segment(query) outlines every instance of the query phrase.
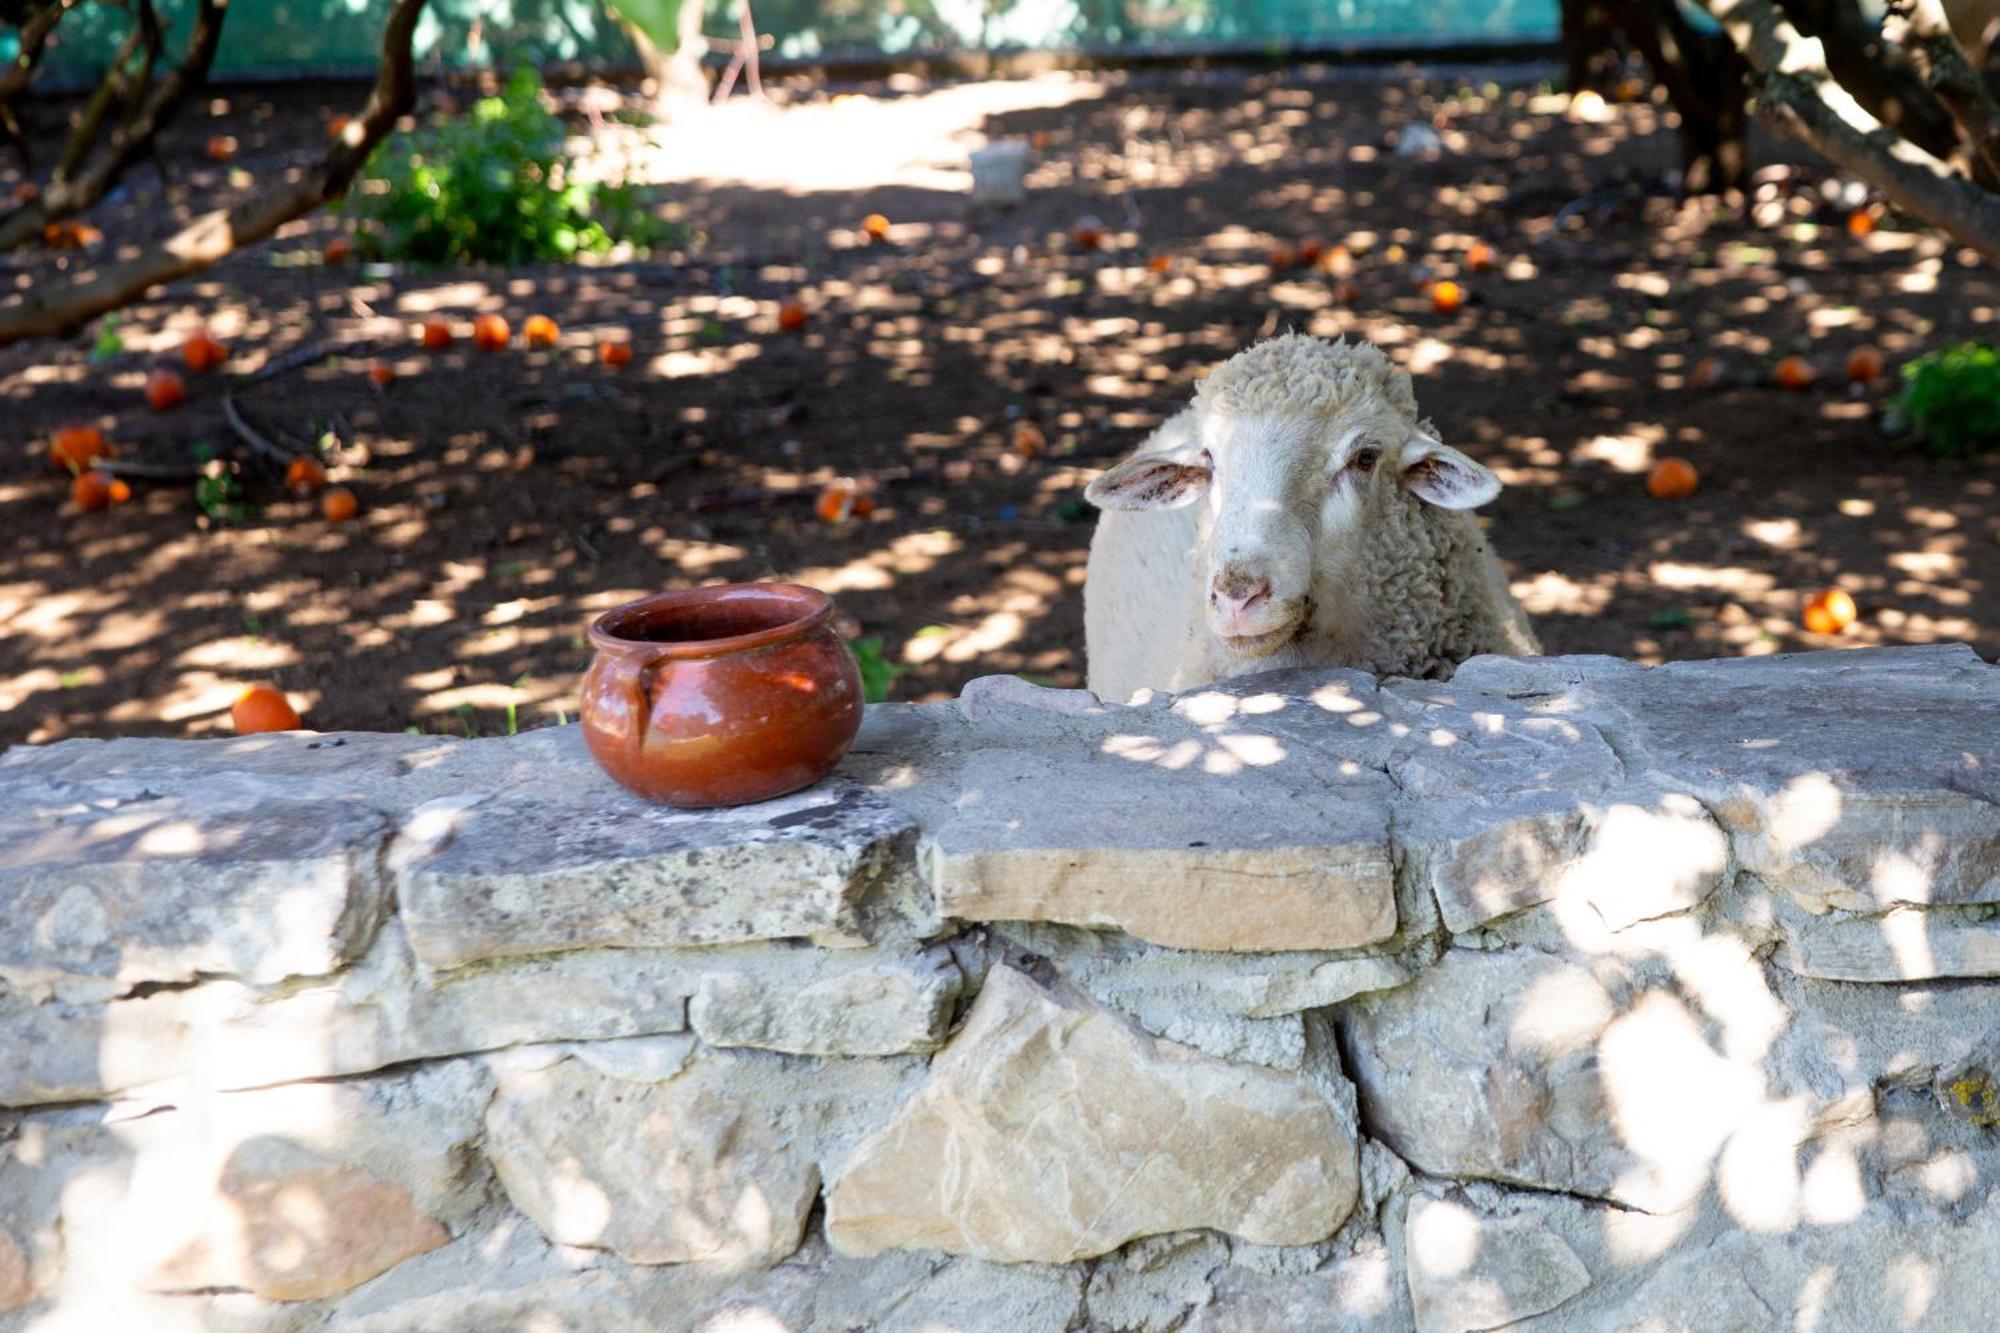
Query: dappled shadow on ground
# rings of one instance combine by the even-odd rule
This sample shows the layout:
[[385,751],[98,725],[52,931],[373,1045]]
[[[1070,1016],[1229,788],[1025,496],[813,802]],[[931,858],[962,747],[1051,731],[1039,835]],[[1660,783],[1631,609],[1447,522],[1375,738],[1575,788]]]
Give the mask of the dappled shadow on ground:
[[[972,214],[936,163],[885,153],[878,184],[782,188],[762,162],[751,185],[670,180],[668,213],[691,233],[685,251],[612,266],[372,275],[318,261],[335,221],[318,218],[127,314],[124,355],[91,365],[87,340],[0,353],[0,394],[17,439],[0,461],[0,739],[215,730],[245,676],[277,679],[323,728],[493,730],[573,712],[586,618],[624,598],[695,581],[783,576],[819,583],[906,668],[896,696],[924,698],[996,670],[1067,684],[1081,679],[1082,482],[1184,402],[1198,374],[1257,336],[1287,328],[1371,337],[1417,375],[1419,400],[1449,439],[1496,466],[1511,488],[1490,511],[1493,537],[1551,652],[1604,651],[1653,660],[1828,644],[1795,628],[1805,594],[1840,581],[1863,610],[1846,643],[1962,638],[1995,651],[1995,473],[1930,463],[1886,447],[1866,397],[1833,387],[1850,347],[1873,341],[1891,359],[1987,328],[2000,286],[1931,238],[1890,228],[1853,240],[1804,168],[1773,169],[1755,223],[1677,207],[1656,184],[1674,151],[1651,105],[1615,107],[1607,124],[1577,124],[1526,89],[1303,70],[1072,80],[1015,97],[938,99],[879,88],[855,134],[894,136],[899,107],[935,155],[989,133],[1039,136],[1029,203],[1005,214]],[[200,442],[228,443],[219,382],[196,382],[187,408],[154,416],[139,403],[143,373],[203,319],[237,351],[241,370],[311,345],[331,354],[237,391],[253,423],[302,447],[330,432],[362,518],[333,528],[250,461],[244,521],[201,532],[186,486],[154,485],[110,516],[71,513],[29,436],[74,419],[105,423],[130,457],[172,464]],[[276,103],[242,97],[184,125],[166,154],[190,160],[213,129],[238,135],[243,191],[316,152],[325,97]],[[408,336],[414,319],[490,309],[554,314],[566,336],[548,351],[419,353]],[[179,183],[160,205],[145,169],[105,225],[111,254],[190,205]],[[834,527],[813,514],[818,489],[843,474],[875,482],[875,513]],[[1665,452],[1694,460],[1704,488],[1681,506],[1647,500],[1642,471]],[[1311,236],[1349,246],[1353,277],[1271,266],[1270,250]],[[1797,349],[1819,362],[1823,387],[1801,394],[1768,387],[1770,363]],[[600,143],[658,176],[673,160],[610,120]],[[1392,141],[1413,120],[1440,128],[1442,159],[1396,158]],[[745,146],[783,152],[782,118],[743,111]],[[1472,296],[1456,315],[1436,314],[1422,282],[1456,275]],[[629,334],[638,357],[622,374],[595,364],[602,332]],[[1703,392],[1686,383],[1695,360],[1720,356],[1737,382]],[[26,254],[0,279],[9,289],[49,279],[54,257]],[[1010,443],[1015,420],[1037,423],[1049,449],[1025,458]],[[777,303],[795,296],[812,311],[803,333],[778,330]],[[1068,233],[1085,214],[1101,221],[1108,245],[1080,251]],[[1483,238],[1500,252],[1498,269],[1465,273],[1465,247]],[[856,226],[872,210],[896,221],[888,241],[869,245]],[[364,373],[379,354],[400,372],[384,393]],[[965,133],[939,133],[940,106],[958,108]],[[813,144],[842,109],[820,105]]]

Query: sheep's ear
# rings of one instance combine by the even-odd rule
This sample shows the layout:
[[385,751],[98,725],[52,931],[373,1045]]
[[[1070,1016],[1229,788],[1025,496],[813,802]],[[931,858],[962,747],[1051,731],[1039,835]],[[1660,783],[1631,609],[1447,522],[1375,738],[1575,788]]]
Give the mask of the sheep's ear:
[[1191,503],[1206,491],[1212,474],[1197,450],[1177,450],[1170,453],[1141,455],[1117,464],[1093,480],[1086,489],[1085,498],[1100,509],[1130,511],[1175,508]]
[[1490,470],[1426,433],[1418,432],[1412,434],[1402,454],[1403,484],[1414,496],[1442,508],[1462,510],[1475,508],[1489,502],[1499,494],[1502,484]]

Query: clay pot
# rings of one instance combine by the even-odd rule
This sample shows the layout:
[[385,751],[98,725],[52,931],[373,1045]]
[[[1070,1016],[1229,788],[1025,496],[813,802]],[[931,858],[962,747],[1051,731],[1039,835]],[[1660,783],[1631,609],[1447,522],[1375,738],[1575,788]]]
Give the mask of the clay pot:
[[769,799],[810,785],[829,774],[849,747],[862,719],[863,697],[857,664],[831,624],[834,606],[826,594],[800,585],[768,583],[723,585],[661,594],[621,606],[599,617],[588,632],[596,653],[581,690],[583,735],[596,761],[618,782],[647,799],[684,807],[736,805]]

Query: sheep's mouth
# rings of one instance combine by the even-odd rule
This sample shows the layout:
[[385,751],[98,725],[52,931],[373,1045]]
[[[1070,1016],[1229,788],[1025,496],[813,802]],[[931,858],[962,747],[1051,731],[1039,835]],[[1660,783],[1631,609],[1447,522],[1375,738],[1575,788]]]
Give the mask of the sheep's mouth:
[[1221,635],[1221,642],[1232,655],[1243,658],[1260,658],[1274,654],[1298,636],[1304,627],[1305,622],[1301,621],[1281,628],[1260,634],[1236,636]]

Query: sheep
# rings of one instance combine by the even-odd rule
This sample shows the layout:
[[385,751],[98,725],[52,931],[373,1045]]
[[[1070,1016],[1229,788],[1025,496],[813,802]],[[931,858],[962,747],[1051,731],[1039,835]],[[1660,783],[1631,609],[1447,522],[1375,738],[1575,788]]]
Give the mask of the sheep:
[[1176,691],[1248,673],[1285,667],[1345,666],[1381,674],[1442,679],[1475,654],[1534,655],[1540,648],[1470,510],[1495,498],[1501,485],[1491,471],[1441,442],[1429,422],[1420,422],[1410,377],[1372,345],[1289,334],[1251,346],[1202,380],[1189,407],[1165,423],[1129,457],[1095,478],[1084,495],[1104,512],[1091,541],[1084,590],[1088,686],[1103,699],[1124,701],[1141,689]]

